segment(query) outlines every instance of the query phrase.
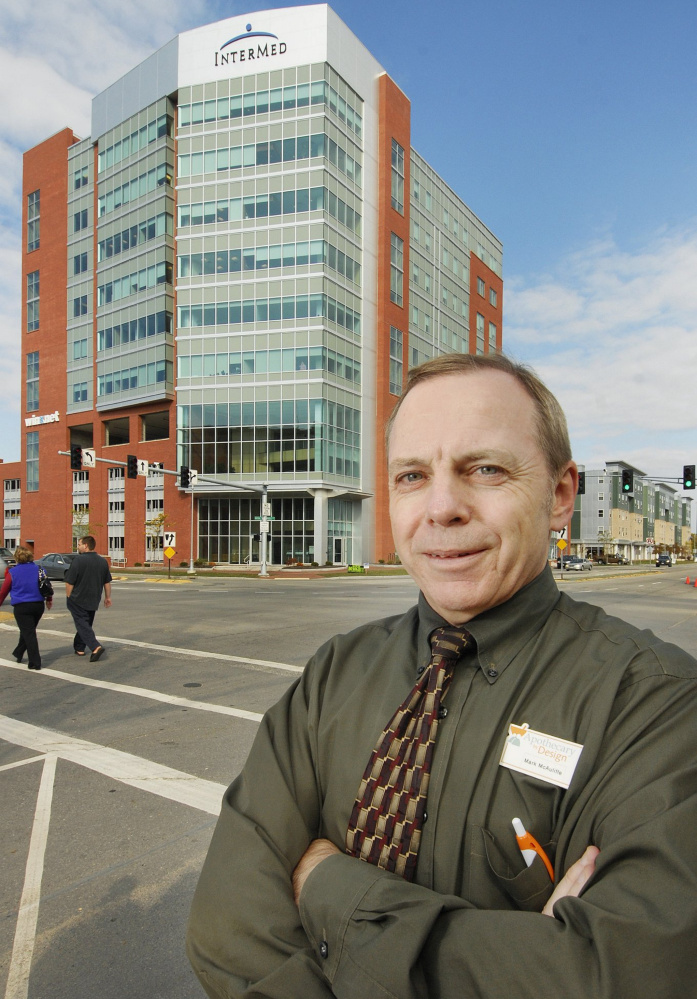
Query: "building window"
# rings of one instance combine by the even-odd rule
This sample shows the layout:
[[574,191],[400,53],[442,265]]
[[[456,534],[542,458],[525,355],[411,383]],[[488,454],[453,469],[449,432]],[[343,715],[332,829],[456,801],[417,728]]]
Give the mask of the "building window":
[[603,493],[599,493],[598,496],[598,501],[600,502],[604,502],[604,495]]
[[489,299],[491,307],[497,307],[497,294],[496,290],[490,287],[489,292]]
[[88,255],[86,251],[74,256],[74,276],[87,271],[88,267]]
[[74,214],[74,232],[77,232],[88,227],[88,209],[82,209]]
[[89,181],[88,171],[88,167],[85,166],[75,171],[74,176],[74,189],[78,189],[83,186],[87,185]]
[[73,360],[75,361],[87,358],[88,354],[88,338],[84,338],[73,342]]
[[39,431],[27,432],[26,439],[26,475],[27,491],[37,491],[39,487]]
[[390,327],[390,354],[389,377],[389,392],[395,395],[401,395],[403,378],[403,336],[402,332],[394,327]]
[[28,412],[35,411],[39,409],[39,351],[27,353],[26,364],[27,399],[26,408]]
[[490,350],[496,350],[497,326],[493,323],[489,322],[488,328],[489,330],[489,344]]
[[484,349],[485,323],[485,319],[483,315],[477,312],[476,317],[476,354],[484,354]]
[[604,511],[601,509],[599,509],[598,512],[598,516],[601,520],[604,516]]
[[485,294],[485,280],[478,276],[477,281],[477,291],[479,295],[483,297]]
[[27,331],[31,332],[39,329],[39,270],[27,274]]
[[86,381],[84,382],[76,383],[73,387],[73,403],[77,403],[86,402],[88,397],[88,386]]
[[29,194],[27,199],[28,203],[27,218],[27,251],[30,252],[38,248],[40,244],[40,191],[38,190]]
[[73,301],[73,313],[74,317],[79,317],[87,314],[87,294],[76,297]]
[[404,244],[402,239],[394,233],[391,233],[391,260],[390,283],[390,300],[399,306],[403,306],[403,250]]
[[391,169],[391,201],[392,207],[402,215],[404,214],[404,182],[405,178],[404,155],[404,148],[392,138]]

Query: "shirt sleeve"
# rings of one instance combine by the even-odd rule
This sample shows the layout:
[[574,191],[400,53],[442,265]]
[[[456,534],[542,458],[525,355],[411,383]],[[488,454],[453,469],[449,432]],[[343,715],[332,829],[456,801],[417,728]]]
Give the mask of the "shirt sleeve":
[[554,919],[535,912],[474,909],[465,899],[442,895],[342,854],[325,859],[308,877],[301,898],[301,919],[337,999],[362,999],[366,996],[415,999],[436,994],[442,999],[497,999],[508,994],[519,999],[618,999],[669,999],[692,992],[697,974],[697,836],[697,772],[694,737],[697,709],[694,680],[654,678],[623,692],[615,706],[595,772],[571,809],[560,838],[566,844],[557,855],[558,877],[592,842],[601,849],[595,874],[579,898],[564,898],[555,905]]
[[263,719],[242,774],[234,781],[224,796],[221,812],[194,897],[187,935],[187,950],[194,969],[209,997],[269,999],[328,999],[333,995],[304,931],[292,895],[291,879],[294,868],[312,839],[317,838],[320,819],[320,796],[316,781],[306,695],[306,674]]
[[6,568],[1,588],[0,586],[0,605],[2,604],[10,592],[12,579],[9,569]]

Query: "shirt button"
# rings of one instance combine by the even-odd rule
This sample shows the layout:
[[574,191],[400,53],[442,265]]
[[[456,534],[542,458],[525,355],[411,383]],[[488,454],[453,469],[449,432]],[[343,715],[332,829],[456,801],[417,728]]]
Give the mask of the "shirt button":
[[428,668],[424,665],[422,665],[417,668],[417,675],[422,675],[424,671]]
[[319,949],[320,956],[324,959],[328,958],[329,950],[327,941],[324,940],[320,942]]
[[490,678],[495,678],[498,676],[498,672],[495,668],[492,668],[488,669],[487,674]]
[[444,706],[440,706],[438,712],[438,717],[439,719],[443,719],[447,716],[448,712],[448,708]]
[[424,824],[426,823],[428,819],[428,815],[427,811],[424,811],[422,822]]

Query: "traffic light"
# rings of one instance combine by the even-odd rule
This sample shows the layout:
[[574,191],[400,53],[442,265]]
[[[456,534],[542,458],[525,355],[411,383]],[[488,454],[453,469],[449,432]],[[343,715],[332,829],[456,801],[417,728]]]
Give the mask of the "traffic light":
[[191,478],[191,470],[185,466],[180,466],[180,487],[183,489],[188,489],[190,486]]
[[138,478],[138,461],[137,456],[133,455],[127,455],[127,478]]
[[577,495],[581,495],[585,494],[585,472],[582,471],[578,473],[578,484]]
[[683,488],[686,490],[691,489],[695,489],[695,465],[687,465],[683,467]]
[[261,538],[261,533],[257,533],[252,535],[252,540],[256,542],[260,542]]
[[82,469],[82,448],[78,445],[70,445],[70,469],[78,471]]
[[626,470],[622,470],[622,492],[625,494],[631,494],[633,491],[633,471],[624,469]]

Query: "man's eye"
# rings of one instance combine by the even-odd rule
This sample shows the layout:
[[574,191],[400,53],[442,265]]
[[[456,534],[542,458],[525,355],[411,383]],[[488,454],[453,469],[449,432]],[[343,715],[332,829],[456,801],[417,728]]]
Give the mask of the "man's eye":
[[481,475],[488,476],[492,476],[497,475],[501,473],[501,468],[497,466],[482,466],[477,470]]
[[400,481],[406,484],[410,484],[414,482],[418,481],[423,477],[421,473],[417,472],[409,472],[402,475],[399,480]]

